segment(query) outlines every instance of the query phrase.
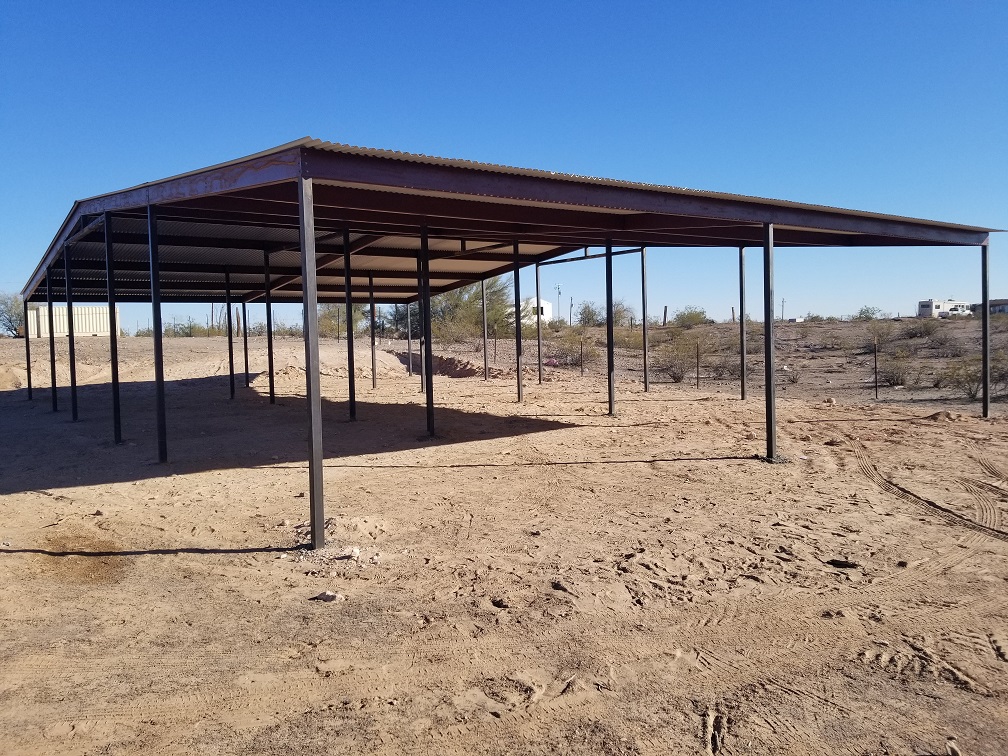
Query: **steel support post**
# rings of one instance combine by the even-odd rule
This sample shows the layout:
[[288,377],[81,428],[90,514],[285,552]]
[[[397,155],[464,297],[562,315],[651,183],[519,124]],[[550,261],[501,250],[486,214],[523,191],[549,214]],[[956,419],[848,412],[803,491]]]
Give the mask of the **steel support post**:
[[350,234],[349,229],[344,229],[343,236],[343,259],[346,312],[347,348],[348,382],[348,403],[350,420],[357,420],[355,373],[354,336],[354,322],[353,318]]
[[249,379],[249,316],[248,309],[245,305],[245,302],[242,302],[242,349],[245,354],[245,388],[248,388],[251,382]]
[[412,339],[411,316],[411,307],[409,301],[406,303],[407,337],[408,375],[413,376],[412,363]]
[[271,289],[271,278],[269,258],[269,253],[264,250],[264,283],[266,319],[269,398],[270,404],[275,404],[274,354],[272,312]]
[[764,346],[765,380],[766,436],[767,461],[774,461],[776,457],[776,421],[775,388],[774,311],[773,274],[773,224],[767,223],[764,227]]
[[112,236],[112,216],[110,212],[105,212],[104,217],[105,249],[108,305],[109,310],[110,338],[109,344],[110,350],[114,443],[122,444],[121,415],[118,355],[118,328],[116,308],[115,274],[114,267],[114,252]]
[[418,311],[420,336],[418,347],[418,351],[420,362],[420,393],[424,393],[426,384],[424,364],[424,314],[423,291],[423,269],[422,254],[418,252],[417,259],[417,280],[418,302]]
[[649,391],[649,351],[648,328],[647,291],[646,266],[646,250],[642,246],[641,251],[641,270],[642,292],[642,332],[643,354],[643,384],[645,393]]
[[309,480],[311,548],[316,549],[325,547],[322,428],[318,328],[318,310],[315,232],[312,179],[303,177],[298,180],[299,198],[301,263],[303,288],[303,330],[306,366],[306,391],[309,426]]
[[542,298],[539,294],[539,263],[535,263],[535,358],[539,368],[539,385],[542,386],[542,303],[541,305]]
[[52,283],[51,271],[47,267],[46,274],[47,306],[47,317],[49,336],[50,373],[51,381],[51,396],[52,412],[58,411],[55,355],[54,316],[53,308]]
[[373,276],[369,275],[369,300],[370,322],[371,371],[372,373],[372,388],[376,390],[376,372],[377,368],[376,357],[376,309],[374,297],[374,281]]
[[480,283],[481,287],[482,313],[483,339],[484,375],[484,380],[487,381],[489,377],[488,335],[486,297],[486,284],[485,279],[481,279]]
[[23,302],[23,315],[26,362],[27,388],[27,396],[28,400],[32,400],[33,396],[31,369],[30,334],[29,333],[29,320],[28,301],[26,298]]
[[152,313],[154,362],[156,397],[156,408],[159,461],[163,463],[168,461],[163,356],[163,332],[161,316],[161,299],[159,273],[159,263],[157,209],[152,205],[148,205],[148,226]]
[[745,279],[745,247],[739,246],[739,312],[740,324],[739,328],[740,346],[740,397],[742,401],[746,399],[747,368],[746,323],[746,302]]
[[421,248],[420,253],[422,265],[422,279],[424,359],[423,369],[425,374],[426,406],[427,428],[430,436],[434,436],[435,432],[434,423],[433,366],[431,312],[430,267],[429,262],[430,258],[427,228],[423,228],[421,232]]
[[230,275],[229,271],[225,270],[225,300],[227,312],[226,319],[226,323],[228,331],[228,348],[230,400],[235,398],[235,383],[233,335],[232,309],[230,283]]
[[989,244],[983,244],[981,248],[981,283],[982,317],[981,321],[982,335],[982,416],[987,419],[990,415],[990,312],[989,289]]
[[614,347],[614,317],[613,286],[613,269],[612,242],[607,240],[605,261],[606,295],[607,363],[608,389],[608,414],[611,416],[615,414],[615,370]]
[[73,310],[73,299],[71,278],[72,274],[70,245],[65,245],[64,252],[65,296],[67,311],[69,374],[70,378],[71,410],[72,419],[75,423],[78,419],[78,403],[76,373],[75,344],[75,336]]
[[517,374],[517,395],[519,404],[523,401],[522,319],[520,285],[520,270],[519,241],[514,241],[513,246],[513,278],[514,300],[516,360]]

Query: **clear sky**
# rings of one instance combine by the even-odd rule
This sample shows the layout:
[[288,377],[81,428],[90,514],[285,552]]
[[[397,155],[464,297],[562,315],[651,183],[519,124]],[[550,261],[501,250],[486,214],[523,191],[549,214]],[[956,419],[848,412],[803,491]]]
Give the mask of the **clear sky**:
[[[0,177],[0,290],[19,292],[75,200],[253,153],[307,135],[336,142],[868,210],[1008,229],[1008,2],[911,2],[399,3],[304,2],[42,3],[5,0],[0,17],[0,139],[5,151]],[[979,297],[979,251],[973,249],[777,250],[776,307],[785,299],[785,314],[850,314],[866,304],[906,315],[919,299],[953,297],[976,302]],[[652,313],[696,304],[718,319],[729,318],[737,296],[737,250],[657,250],[649,256],[649,300]],[[605,298],[601,262],[543,268],[543,296],[556,301],[555,285],[561,285],[563,304]],[[1008,233],[991,239],[991,296],[1008,298]],[[627,255],[616,263],[616,295],[639,308],[639,262]],[[762,278],[759,252],[751,251],[748,276],[750,312],[759,319]],[[125,307],[124,324],[145,319],[145,309]],[[195,310],[165,306],[168,319]],[[531,271],[522,276],[523,293],[533,291]]]

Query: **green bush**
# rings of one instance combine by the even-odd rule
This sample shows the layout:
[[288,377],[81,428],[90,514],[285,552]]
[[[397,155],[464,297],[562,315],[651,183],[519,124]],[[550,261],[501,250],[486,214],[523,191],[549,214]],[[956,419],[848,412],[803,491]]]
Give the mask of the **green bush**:
[[690,329],[708,322],[708,318],[704,309],[693,306],[687,306],[673,314],[673,323],[683,329]]
[[657,370],[666,374],[673,383],[680,383],[695,368],[696,356],[696,342],[691,341],[684,338],[678,338],[661,346],[656,352],[654,361]]
[[883,314],[880,308],[865,305],[858,312],[851,316],[851,320],[856,321],[871,321],[881,318]]
[[[936,381],[936,387],[946,386],[963,394],[971,400],[977,399],[982,389],[982,360],[980,356],[969,356],[949,363]],[[1003,349],[991,354],[990,383],[992,396],[1008,394],[1008,354]]]
[[[878,344],[879,348],[883,348],[893,340],[896,332],[895,324],[891,321],[887,320],[870,320],[867,325],[868,333],[872,336],[873,342]],[[874,344],[868,343],[865,348],[871,349]]]
[[903,327],[901,335],[904,339],[917,338],[928,338],[934,335],[942,325],[936,318],[916,318]]
[[581,367],[582,349],[584,364],[592,363],[599,358],[600,351],[593,337],[587,335],[580,329],[569,329],[564,330],[558,337],[550,339],[544,346],[544,353],[547,359],[554,359],[558,365]]

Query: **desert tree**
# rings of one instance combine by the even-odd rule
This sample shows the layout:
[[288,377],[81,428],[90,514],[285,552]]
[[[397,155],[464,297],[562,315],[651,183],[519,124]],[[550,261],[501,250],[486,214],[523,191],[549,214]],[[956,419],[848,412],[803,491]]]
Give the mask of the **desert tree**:
[[3,292],[0,295],[0,332],[13,336],[23,335],[23,330],[25,326],[22,296]]

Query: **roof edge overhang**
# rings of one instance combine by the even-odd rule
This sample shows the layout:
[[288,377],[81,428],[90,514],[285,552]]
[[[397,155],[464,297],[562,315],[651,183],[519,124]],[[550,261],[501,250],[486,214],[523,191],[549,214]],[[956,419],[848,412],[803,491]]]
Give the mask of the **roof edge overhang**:
[[22,296],[28,296],[41,282],[46,268],[59,256],[62,247],[81,227],[85,217],[111,212],[192,199],[293,180],[301,176],[301,145],[305,138],[254,155],[123,190],[76,201],[22,292]]
[[530,205],[548,209],[581,208],[606,214],[639,215],[643,226],[633,221],[626,230],[641,231],[661,216],[683,216],[751,224],[771,223],[792,228],[893,239],[893,244],[912,246],[977,246],[987,243],[993,229],[786,201],[582,176],[334,144],[306,137],[252,155],[76,202],[21,293],[27,298],[39,287],[48,267],[58,259],[65,244],[81,231],[87,218],[100,214],[202,198],[305,178],[335,185],[464,199]]

